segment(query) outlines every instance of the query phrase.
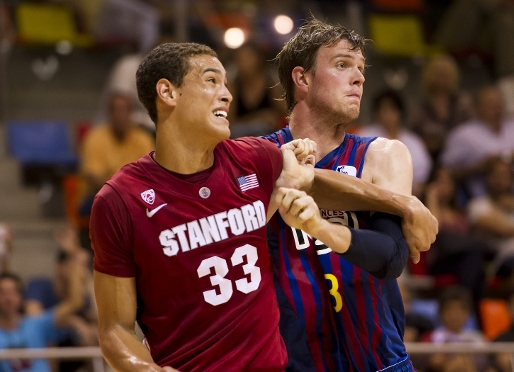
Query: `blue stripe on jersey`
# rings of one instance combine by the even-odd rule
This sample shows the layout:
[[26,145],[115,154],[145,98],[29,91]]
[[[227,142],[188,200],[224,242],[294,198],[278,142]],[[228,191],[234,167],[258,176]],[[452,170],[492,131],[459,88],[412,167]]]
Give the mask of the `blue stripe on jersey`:
[[[319,337],[320,354],[323,359],[323,363],[325,371],[329,371],[323,352],[322,347],[325,338],[322,331],[322,299],[320,291],[316,282],[314,274],[312,271],[307,257],[306,250],[299,250],[298,253],[299,254],[303,269],[310,283],[316,306],[316,317],[315,322],[316,332]],[[284,255],[292,292],[295,299],[295,305],[297,309],[297,315],[303,328],[305,329],[305,314],[303,308],[303,302],[296,281],[297,280],[290,268],[290,263],[288,255]],[[286,247],[285,243],[285,234],[282,233],[287,229],[292,230],[289,226],[285,224],[282,218],[278,217],[281,235],[284,237],[282,241],[282,247]],[[301,311],[299,311],[299,307],[301,307]]]
[[[301,329],[305,329],[305,317],[302,299],[300,293],[294,274],[292,273],[290,260],[288,255],[284,253],[284,261],[285,265],[288,275],[289,282],[295,305],[295,309]],[[283,220],[279,219],[280,237],[280,247],[286,247],[286,226]]]

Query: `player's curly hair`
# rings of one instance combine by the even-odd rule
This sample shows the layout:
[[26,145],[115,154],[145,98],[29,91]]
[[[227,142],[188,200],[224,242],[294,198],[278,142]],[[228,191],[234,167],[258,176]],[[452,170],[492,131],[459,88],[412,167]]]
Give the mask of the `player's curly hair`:
[[297,66],[303,67],[305,71],[311,70],[315,73],[315,63],[318,51],[322,47],[329,47],[334,45],[344,39],[348,40],[352,46],[351,50],[359,50],[363,53],[368,40],[364,38],[352,30],[340,25],[333,25],[325,23],[311,16],[299,29],[297,33],[284,45],[278,54],[275,59],[278,63],[279,80],[284,90],[282,98],[286,100],[288,114],[291,113],[296,103],[294,95],[294,83],[292,79],[292,71]]
[[157,115],[156,100],[157,96],[156,87],[157,82],[162,78],[169,80],[175,87],[181,87],[185,77],[191,68],[189,61],[192,56],[203,55],[207,55],[217,57],[216,52],[211,48],[205,45],[194,43],[164,43],[154,48],[142,61],[136,73],[136,81],[138,94],[138,98],[148,111],[149,115],[153,122],[157,124]]

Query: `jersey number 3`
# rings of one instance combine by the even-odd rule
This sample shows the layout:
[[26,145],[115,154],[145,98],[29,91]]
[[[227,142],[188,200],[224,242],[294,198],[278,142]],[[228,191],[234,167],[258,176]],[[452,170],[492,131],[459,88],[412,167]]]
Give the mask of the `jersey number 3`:
[[[225,277],[229,271],[228,265],[226,260],[217,256],[214,256],[203,260],[197,270],[199,279],[212,273],[210,269],[214,269],[214,275],[210,275],[210,281],[213,286],[218,286],[218,292],[214,289],[203,292],[204,299],[208,303],[215,306],[225,303],[232,297],[233,291],[233,282]],[[236,248],[231,258],[231,265],[234,266],[240,265],[244,262],[243,257],[246,255],[247,263],[242,266],[245,275],[250,275],[250,281],[247,277],[239,279],[234,282],[237,290],[243,293],[247,294],[258,289],[261,281],[261,272],[259,267],[255,266],[258,258],[256,247],[248,244],[243,245],[243,246]]]

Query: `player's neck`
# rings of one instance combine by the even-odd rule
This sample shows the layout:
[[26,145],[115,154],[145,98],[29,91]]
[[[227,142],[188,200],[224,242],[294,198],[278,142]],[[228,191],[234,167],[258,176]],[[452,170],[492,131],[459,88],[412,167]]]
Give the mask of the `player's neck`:
[[211,144],[207,145],[200,142],[195,142],[184,140],[179,140],[180,136],[163,136],[157,135],[156,140],[156,148],[154,156],[155,161],[164,168],[176,173],[185,174],[191,174],[199,172],[209,168],[214,164],[214,151],[215,145]]
[[315,117],[311,117],[308,112],[300,112],[301,110],[296,111],[296,106],[295,108],[290,116],[290,122],[289,124],[292,135],[294,139],[305,138],[309,138],[317,143],[316,161],[321,159],[335,148],[339,146],[343,141],[345,137],[346,124],[341,124],[327,125],[327,123]]

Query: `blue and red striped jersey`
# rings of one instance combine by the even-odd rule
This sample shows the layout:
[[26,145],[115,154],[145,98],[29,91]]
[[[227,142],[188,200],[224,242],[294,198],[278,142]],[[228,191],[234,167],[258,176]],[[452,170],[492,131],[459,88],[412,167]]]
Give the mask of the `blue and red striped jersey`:
[[[337,371],[374,372],[404,361],[408,358],[403,341],[405,318],[402,299],[396,280],[380,280],[346,261],[344,257],[333,252],[320,241],[312,238],[302,231],[288,227],[277,213],[270,222],[268,230],[270,250],[275,261],[276,284],[277,294],[281,308],[281,332],[288,349],[290,371]],[[366,138],[347,133],[342,144],[316,163],[316,167],[341,172],[361,178],[365,155],[369,145],[376,137]],[[365,228],[370,217],[370,212],[351,212],[332,210],[321,210],[322,217],[334,223],[340,223],[355,228]],[[288,127],[265,137],[279,146],[293,140]],[[306,356],[306,343],[310,354]]]

